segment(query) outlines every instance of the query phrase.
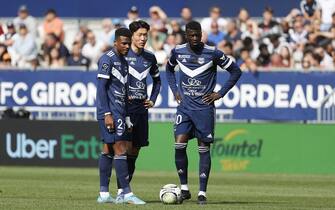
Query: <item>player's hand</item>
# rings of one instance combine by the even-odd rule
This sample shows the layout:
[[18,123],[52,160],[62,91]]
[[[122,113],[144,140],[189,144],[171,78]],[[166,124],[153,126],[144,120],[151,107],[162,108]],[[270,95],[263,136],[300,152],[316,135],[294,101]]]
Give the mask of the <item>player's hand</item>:
[[175,99],[179,105],[181,103],[182,99],[181,95],[177,92],[175,95]]
[[154,106],[154,102],[150,100],[146,99],[145,99],[144,103],[144,107],[147,109],[152,108]]
[[204,95],[202,100],[203,100],[204,103],[209,105],[210,104],[215,103],[213,102],[221,98],[221,95],[219,93],[215,92],[212,92],[214,93]]
[[114,122],[113,118],[111,114],[106,114],[108,115],[105,115],[104,119],[105,125],[109,132],[114,132]]
[[125,119],[125,122],[128,129],[128,132],[132,132],[133,127],[133,123],[131,121],[129,116],[128,115]]

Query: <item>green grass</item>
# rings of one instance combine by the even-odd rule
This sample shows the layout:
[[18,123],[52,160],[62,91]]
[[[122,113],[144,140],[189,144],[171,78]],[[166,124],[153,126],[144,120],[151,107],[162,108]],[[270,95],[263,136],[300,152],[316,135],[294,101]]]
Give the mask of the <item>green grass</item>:
[[[282,175],[260,174],[251,174],[213,173],[209,182],[208,193],[209,204],[206,206],[198,206],[196,203],[196,195],[198,186],[198,179],[196,174],[190,174],[190,187],[193,194],[193,198],[181,205],[164,205],[159,202],[158,195],[161,186],[168,183],[178,183],[176,174],[171,172],[167,173],[159,172],[137,172],[132,183],[133,190],[137,195],[149,203],[144,206],[101,204],[96,204],[96,198],[98,194],[98,174],[97,169],[48,168],[30,167],[0,167],[0,210],[20,209],[32,210],[47,209],[74,209],[83,210],[90,209],[181,209],[185,210],[208,209],[322,209],[335,209],[335,175]],[[111,189],[115,188],[115,173],[113,172],[112,184]]]

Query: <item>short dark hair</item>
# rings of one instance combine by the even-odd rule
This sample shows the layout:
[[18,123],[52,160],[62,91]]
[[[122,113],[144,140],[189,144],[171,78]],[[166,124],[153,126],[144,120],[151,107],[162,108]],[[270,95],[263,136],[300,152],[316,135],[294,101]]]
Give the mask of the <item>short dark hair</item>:
[[51,8],[47,10],[45,14],[45,15],[52,14],[56,16],[57,16],[57,13],[55,9]]
[[190,22],[186,24],[186,31],[189,30],[193,30],[200,31],[202,30],[201,27],[200,23],[196,21],[190,21]]
[[120,36],[124,36],[130,38],[131,38],[132,35],[130,30],[126,28],[120,28],[116,30],[115,33],[115,40],[117,40]]
[[274,13],[273,9],[269,6],[266,6],[264,10],[264,12],[268,12],[272,14]]
[[134,33],[141,28],[144,28],[148,30],[149,32],[150,28],[150,25],[146,22],[142,20],[137,20],[139,21],[133,21],[129,26],[129,30],[130,28],[131,33]]

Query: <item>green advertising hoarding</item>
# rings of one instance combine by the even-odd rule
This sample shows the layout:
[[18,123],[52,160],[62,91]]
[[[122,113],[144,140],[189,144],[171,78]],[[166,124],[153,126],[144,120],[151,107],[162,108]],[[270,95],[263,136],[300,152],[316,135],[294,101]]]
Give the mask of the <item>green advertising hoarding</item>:
[[[335,125],[327,124],[320,125],[312,124],[274,123],[260,124],[256,123],[252,124],[241,123],[237,124],[227,123],[217,123],[215,130],[215,143],[211,146],[212,170],[218,172],[245,172],[268,173],[301,173],[320,174],[335,173]],[[101,144],[97,122],[47,121],[12,120],[0,120],[0,165],[66,166],[71,167],[97,167],[99,155],[101,151]],[[174,171],[174,149],[173,122],[169,123],[150,123],[150,146],[142,149],[137,164],[138,170],[169,171]],[[197,140],[190,140],[188,147],[189,170],[198,171],[198,161]]]
[[[286,123],[250,124],[233,124],[217,123],[215,130],[215,143],[211,146],[212,166],[212,170],[219,172],[243,172],[280,173],[318,173],[322,174],[331,173],[335,173],[335,125],[297,124]],[[174,161],[174,150],[173,123],[150,123],[150,146],[142,149],[137,168],[141,170],[160,170],[164,171],[175,170]],[[189,142],[188,149],[189,169],[192,171],[198,171],[198,160],[197,141],[194,139]]]

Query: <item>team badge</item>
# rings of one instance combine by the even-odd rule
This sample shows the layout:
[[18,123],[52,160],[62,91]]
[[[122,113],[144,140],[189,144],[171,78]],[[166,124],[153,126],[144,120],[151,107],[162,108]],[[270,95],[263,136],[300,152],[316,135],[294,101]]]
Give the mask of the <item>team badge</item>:
[[199,57],[198,60],[199,65],[200,64],[204,64],[205,60],[203,57]]

